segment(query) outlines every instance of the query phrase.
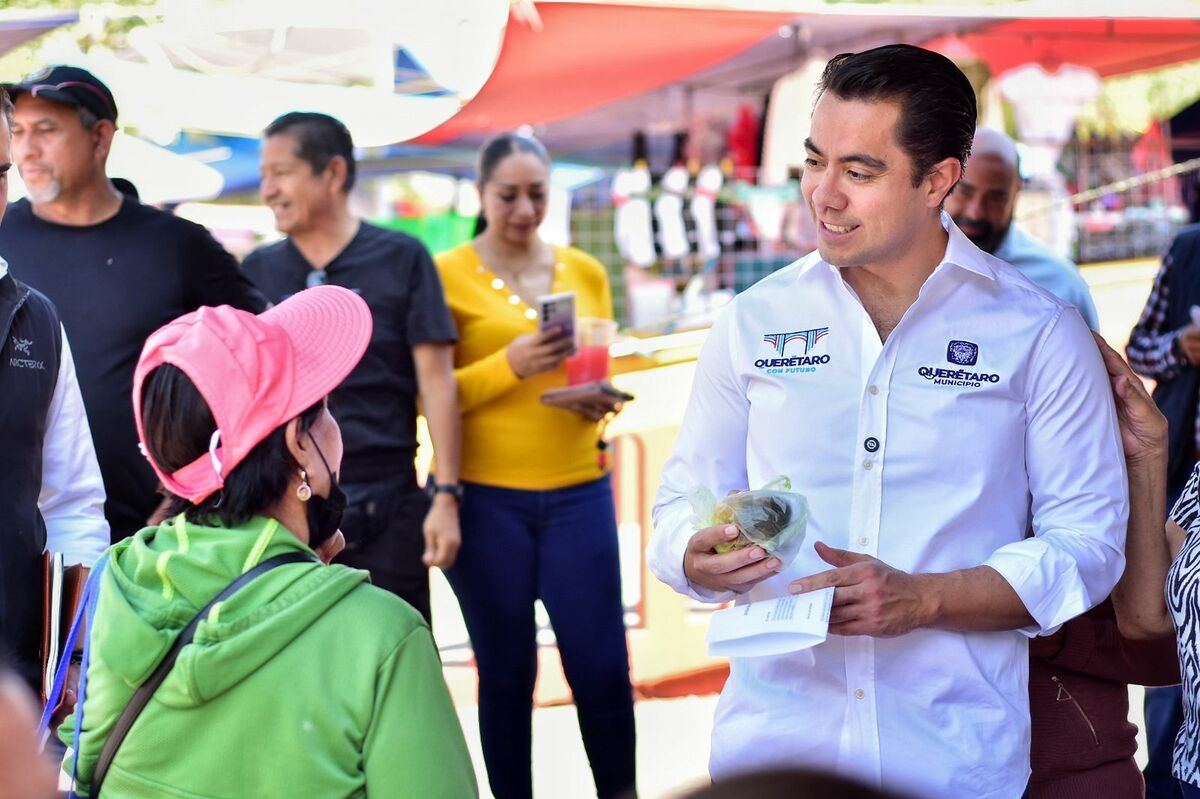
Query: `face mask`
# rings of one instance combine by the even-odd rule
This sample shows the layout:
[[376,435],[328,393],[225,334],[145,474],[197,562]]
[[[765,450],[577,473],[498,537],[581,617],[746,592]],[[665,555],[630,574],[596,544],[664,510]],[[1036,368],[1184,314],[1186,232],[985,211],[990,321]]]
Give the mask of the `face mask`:
[[309,531],[309,547],[316,550],[338,531],[347,505],[347,498],[338,484],[337,476],[330,468],[319,447],[310,434],[310,439],[330,477],[330,489],[328,497],[323,497],[314,493],[306,504],[306,508]]

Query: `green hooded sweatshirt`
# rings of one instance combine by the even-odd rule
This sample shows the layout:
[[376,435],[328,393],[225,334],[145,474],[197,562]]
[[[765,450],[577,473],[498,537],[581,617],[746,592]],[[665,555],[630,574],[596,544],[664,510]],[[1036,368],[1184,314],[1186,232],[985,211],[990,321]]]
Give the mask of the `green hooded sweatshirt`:
[[[128,734],[107,774],[101,799],[160,797],[231,799],[379,797],[448,798],[477,797],[476,779],[427,624],[409,604],[369,583],[366,572],[316,563],[286,564],[267,572],[212,609]],[[85,796],[102,744],[136,687],[146,680],[192,616],[235,578],[264,560],[290,551],[312,551],[274,520],[256,518],[237,529],[192,525],[181,516],[113,545],[102,579],[93,631],[78,768],[78,792]],[[59,730],[68,746],[72,745],[73,716]]]

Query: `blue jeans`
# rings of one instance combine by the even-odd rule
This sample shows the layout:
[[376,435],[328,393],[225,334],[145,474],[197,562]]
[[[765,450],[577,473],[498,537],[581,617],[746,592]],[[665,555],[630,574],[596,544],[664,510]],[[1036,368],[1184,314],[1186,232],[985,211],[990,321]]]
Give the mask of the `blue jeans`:
[[[1148,761],[1143,773],[1145,778],[1147,799],[1176,799],[1187,794],[1181,792],[1181,785],[1172,774],[1174,744],[1183,721],[1182,690],[1180,686],[1147,687],[1145,692],[1144,709],[1148,756]],[[1167,508],[1168,514],[1182,492],[1191,473],[1191,469],[1185,469],[1174,477],[1168,487]],[[1200,791],[1193,786],[1192,791]]]
[[[1172,774],[1173,753],[1175,740],[1183,721],[1182,691],[1180,686],[1147,687],[1145,691],[1144,710],[1148,756],[1148,761],[1143,773],[1145,778],[1147,799],[1177,799],[1181,796],[1188,796],[1187,792],[1181,793],[1181,785]],[[1194,795],[1200,798],[1200,788],[1193,787]]]
[[490,786],[496,799],[529,799],[532,795],[531,753],[532,703],[537,667],[534,603],[540,597],[553,624],[564,672],[573,695],[582,737],[600,799],[630,792],[635,786],[635,727],[621,592],[615,515],[610,480],[606,477],[583,484],[547,491],[518,490],[466,483],[461,511],[462,546],[454,566],[445,573],[461,606],[478,667],[480,735]]

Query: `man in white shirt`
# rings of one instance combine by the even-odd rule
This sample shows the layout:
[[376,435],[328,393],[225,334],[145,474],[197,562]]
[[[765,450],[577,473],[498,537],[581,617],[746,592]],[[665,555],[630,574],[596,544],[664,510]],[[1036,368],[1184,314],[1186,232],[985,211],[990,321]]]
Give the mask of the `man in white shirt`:
[[[896,45],[835,57],[827,67],[812,120],[802,191],[818,228],[819,250],[740,294],[714,326],[700,358],[685,419],[658,496],[648,565],[663,582],[698,600],[747,602],[835,586],[829,639],[813,648],[781,656],[734,659],[715,719],[710,769],[715,779],[740,771],[778,765],[822,767],[921,797],[1018,797],[1029,779],[1028,637],[1051,631],[1106,597],[1122,571],[1127,498],[1121,445],[1106,373],[1090,333],[1076,310],[971,243],[940,209],[961,175],[975,128],[975,97],[965,76],[945,57],[908,45]],[[810,500],[806,546],[786,568],[757,546],[716,555],[713,547],[737,532],[721,526],[694,531],[687,494],[697,485],[724,493],[760,486],[781,473]]]
[[[42,623],[41,555],[44,549],[63,553],[65,565],[81,564],[90,567],[109,544],[109,528],[102,513],[105,496],[68,342],[52,302],[13,278],[5,261],[0,257],[0,442],[0,549],[0,650],[7,650],[20,674],[35,687],[39,678],[38,660]],[[7,175],[12,165],[10,129],[12,106],[5,91],[0,90],[0,215],[2,221],[7,195]]]

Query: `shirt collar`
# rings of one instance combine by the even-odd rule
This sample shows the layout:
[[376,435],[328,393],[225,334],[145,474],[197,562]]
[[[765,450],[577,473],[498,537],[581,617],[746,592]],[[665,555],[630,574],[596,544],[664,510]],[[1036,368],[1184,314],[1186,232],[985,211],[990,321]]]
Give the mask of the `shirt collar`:
[[943,210],[940,215],[941,223],[948,234],[948,241],[946,251],[938,270],[945,264],[951,264],[991,280],[996,280],[995,272],[988,260],[989,256],[981,250],[964,234],[956,226],[947,212]]
[[[944,265],[949,264],[974,273],[991,280],[996,280],[996,273],[989,261],[992,257],[982,251],[964,234],[956,226],[949,215],[944,210],[940,212],[940,221],[948,236],[947,247],[942,260],[935,269],[934,273],[941,271]],[[824,261],[817,253],[812,253],[813,261],[801,267],[798,277],[808,272],[818,264],[823,264],[835,275],[840,274],[838,268]]]

